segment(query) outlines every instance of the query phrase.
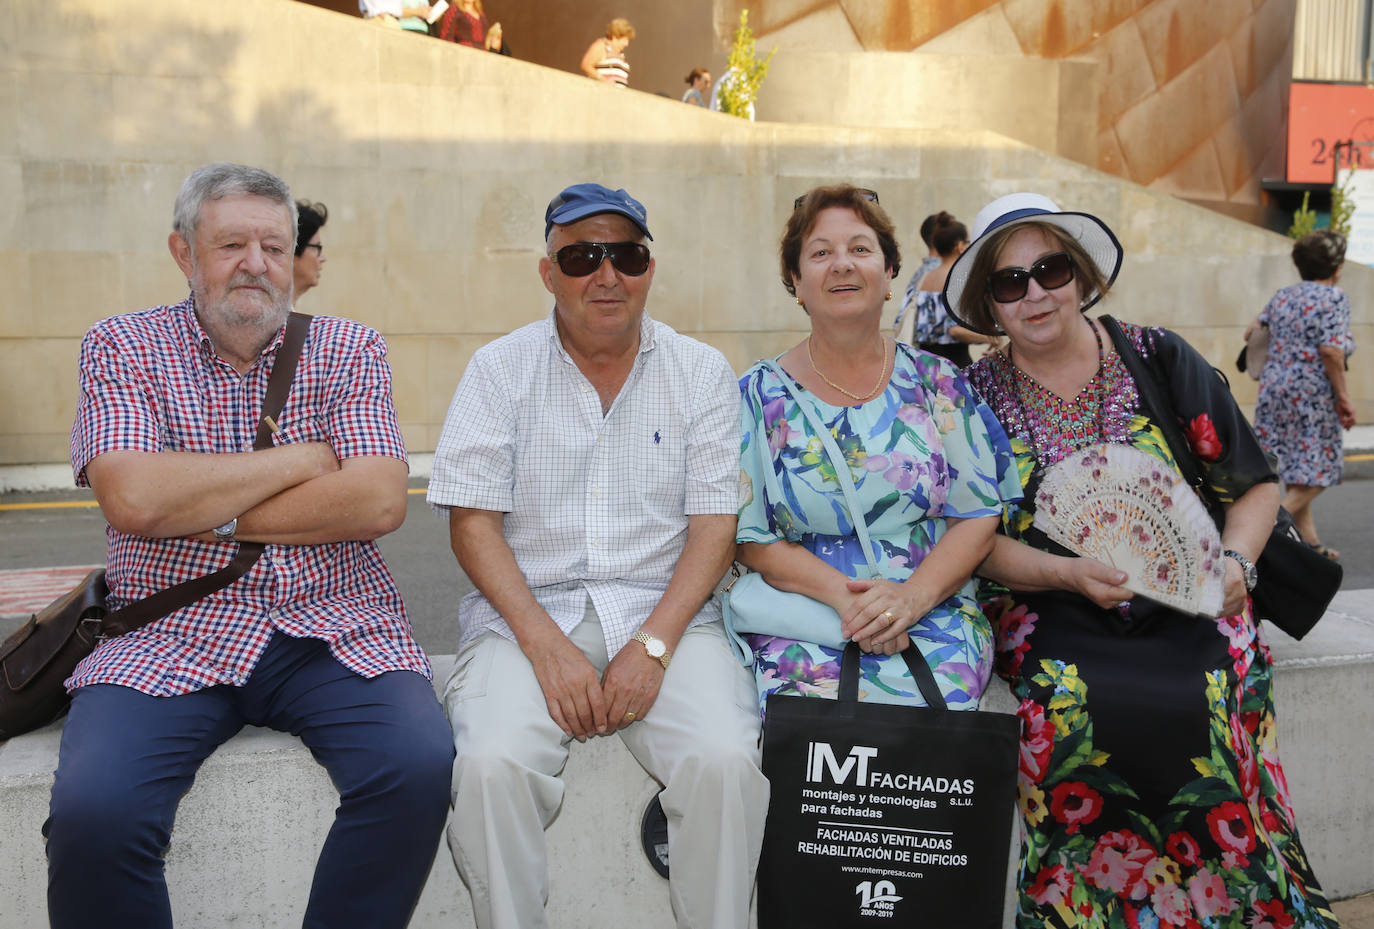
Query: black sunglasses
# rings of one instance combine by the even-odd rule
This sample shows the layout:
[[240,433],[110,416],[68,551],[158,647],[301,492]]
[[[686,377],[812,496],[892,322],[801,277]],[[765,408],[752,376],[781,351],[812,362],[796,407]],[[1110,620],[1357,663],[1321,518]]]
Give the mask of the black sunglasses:
[[595,272],[605,259],[609,259],[614,269],[619,272],[631,276],[641,276],[649,269],[650,251],[644,244],[635,242],[618,242],[612,243],[582,242],[565,246],[552,255],[552,259],[564,274],[573,277],[587,276]]
[[[864,199],[875,203],[879,203],[879,198],[877,193],[870,189],[856,188],[856,192]],[[799,209],[809,194],[803,194],[795,199],[794,204],[794,210]]]
[[988,276],[987,289],[993,300],[999,303],[1011,303],[1024,298],[1028,292],[1029,282],[1033,278],[1044,290],[1052,290],[1065,286],[1074,279],[1074,264],[1068,253],[1060,252],[1042,258],[1030,268],[1009,267],[996,270]]

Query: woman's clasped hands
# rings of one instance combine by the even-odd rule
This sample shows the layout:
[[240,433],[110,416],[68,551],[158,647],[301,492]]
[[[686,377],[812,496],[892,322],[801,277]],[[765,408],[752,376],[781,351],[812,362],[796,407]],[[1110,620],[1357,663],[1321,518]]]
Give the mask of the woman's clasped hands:
[[857,643],[864,652],[895,656],[911,645],[907,630],[926,614],[934,604],[927,602],[929,598],[916,586],[885,579],[850,579],[845,584],[850,597],[849,602],[840,609],[842,636]]

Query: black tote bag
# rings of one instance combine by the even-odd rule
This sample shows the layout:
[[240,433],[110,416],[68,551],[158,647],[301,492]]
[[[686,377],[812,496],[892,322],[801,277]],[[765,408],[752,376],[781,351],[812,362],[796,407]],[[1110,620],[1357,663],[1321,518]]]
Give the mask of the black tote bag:
[[910,929],[1001,929],[1017,777],[1019,721],[1014,715],[948,710],[928,665],[913,645],[903,654],[928,708],[858,702],[859,647],[851,642],[844,651],[838,700],[773,694],[768,697],[763,740],[763,770],[772,785],[757,889],[758,929],[795,929],[817,925],[832,929],[892,924]]

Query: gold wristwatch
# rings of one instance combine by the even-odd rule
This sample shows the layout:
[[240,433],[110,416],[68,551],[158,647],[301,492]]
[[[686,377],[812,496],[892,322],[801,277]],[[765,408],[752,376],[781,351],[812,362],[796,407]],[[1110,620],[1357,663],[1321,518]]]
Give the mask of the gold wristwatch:
[[665,670],[669,667],[671,656],[663,641],[641,630],[632,635],[632,639],[641,643],[649,657],[658,661]]

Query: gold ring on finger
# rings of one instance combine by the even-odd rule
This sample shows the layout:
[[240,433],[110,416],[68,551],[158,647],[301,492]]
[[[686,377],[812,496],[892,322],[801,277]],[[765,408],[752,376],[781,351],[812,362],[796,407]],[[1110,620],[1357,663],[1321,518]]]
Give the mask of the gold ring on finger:
[[890,610],[885,610],[882,615],[886,617],[887,623],[889,625],[895,621],[895,617]]
[[624,717],[627,722],[633,722],[636,718],[636,714],[633,712],[626,712]]

